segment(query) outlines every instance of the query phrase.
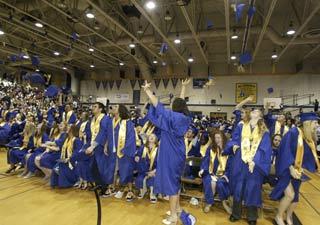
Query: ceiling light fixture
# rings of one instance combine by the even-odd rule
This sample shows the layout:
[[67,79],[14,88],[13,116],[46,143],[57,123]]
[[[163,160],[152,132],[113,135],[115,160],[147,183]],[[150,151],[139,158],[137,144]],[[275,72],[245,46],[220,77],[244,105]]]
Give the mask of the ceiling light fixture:
[[192,63],[193,61],[194,63],[194,57],[193,59],[192,54],[190,54],[188,60],[188,62]]
[[91,47],[90,46],[88,50],[91,52],[94,52],[94,48]]
[[67,70],[67,67],[63,66],[62,68],[63,70]]
[[124,63],[122,62],[119,63],[120,66],[124,66]]
[[5,33],[0,27],[0,35],[4,35]]
[[28,59],[31,58],[27,55],[23,55],[24,60],[25,59]]
[[176,44],[180,44],[181,42],[180,37],[179,39],[179,34],[177,34],[175,39],[174,42]]
[[163,18],[167,21],[171,21],[172,19],[171,15],[170,14],[169,10],[167,10],[166,13],[165,17]]
[[237,58],[237,56],[233,55],[229,58],[232,60],[236,60]]
[[90,67],[93,68],[95,67],[94,64],[91,64]]
[[130,48],[135,48],[137,46],[134,44],[134,40],[132,39],[130,44],[129,45]]
[[86,17],[90,19],[96,18],[95,17],[95,16],[93,12],[92,8],[88,8],[86,11]]
[[147,9],[152,10],[156,7],[156,5],[155,1],[150,0],[148,1],[147,1],[145,5]]
[[37,22],[36,21],[35,26],[39,28],[43,28],[43,24],[39,22]]
[[291,20],[288,31],[285,33],[290,36],[295,34],[296,32],[293,26],[293,22]]
[[272,55],[271,56],[272,60],[273,59],[279,58],[278,57],[276,50],[274,50]]
[[55,56],[59,56],[60,54],[60,53],[56,51],[53,53]]

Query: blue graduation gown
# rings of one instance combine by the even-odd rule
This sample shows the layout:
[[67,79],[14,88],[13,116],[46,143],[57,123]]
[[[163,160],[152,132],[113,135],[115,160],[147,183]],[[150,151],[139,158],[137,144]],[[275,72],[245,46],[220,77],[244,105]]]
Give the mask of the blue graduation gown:
[[[34,149],[33,150],[30,156],[26,162],[26,165],[28,169],[28,171],[34,173],[36,171],[37,167],[35,164],[35,160],[36,156],[40,155],[41,154],[45,151],[45,148],[42,147],[38,147]],[[48,141],[49,141],[49,137],[45,132],[42,137],[42,141],[41,143],[43,144]]]
[[[299,134],[298,128],[292,127],[286,134],[283,138],[280,145],[278,155],[276,159],[276,175],[278,178],[278,182],[270,195],[271,199],[276,200],[280,200],[284,196],[284,192],[290,182],[293,186],[295,192],[295,196],[293,202],[299,202],[299,189],[301,184],[301,180],[294,179],[291,177],[289,167],[295,163],[295,159],[297,147],[297,142]],[[316,163],[311,150],[307,143],[303,140],[304,148],[304,153],[303,157],[302,168],[307,170],[311,172],[316,172],[317,168]]]
[[10,127],[9,123],[5,122],[7,123],[4,123],[4,125],[0,126],[0,146],[3,146],[7,144],[9,140],[9,136],[11,129],[11,125]]
[[[184,176],[189,178],[193,179],[198,176],[199,168],[199,167],[192,166],[188,165],[185,165],[185,167]],[[197,140],[195,144],[192,145],[191,149],[188,153],[188,157],[201,157],[200,149],[201,145],[200,144],[200,140]]]
[[57,111],[54,107],[51,107],[47,112],[47,117],[48,125],[50,128],[55,121],[55,115]]
[[[136,156],[140,157],[139,158],[139,162],[137,163],[137,167],[138,175],[135,181],[135,186],[140,189],[144,188],[143,187],[143,181],[145,177],[146,177],[148,172],[153,170],[156,169],[157,165],[157,164],[156,160],[155,161],[150,171],[150,159],[147,154],[146,158],[142,158],[144,147],[144,145],[142,145],[137,151]],[[147,185],[147,187],[153,187],[154,185],[154,177],[150,177],[152,178],[148,178],[146,183]],[[158,152],[158,150],[155,157],[155,160],[157,157]]]
[[[123,157],[118,159],[120,182],[121,186],[122,185],[133,182],[134,159],[135,154],[136,150],[136,138],[135,134],[134,125],[132,121],[128,120],[126,124],[126,136],[125,145],[122,151]],[[112,184],[114,179],[114,175],[116,163],[117,155],[117,149],[120,125],[121,120],[114,130],[112,122],[111,120],[108,126],[108,153],[107,160],[109,165],[108,170],[109,168],[108,177],[108,184]],[[113,148],[115,144],[115,153]]]
[[[269,130],[270,134],[270,136],[273,136],[275,132],[275,126],[277,119],[275,119],[271,113],[268,113],[268,114],[264,116],[265,122]],[[282,126],[281,125],[280,132],[281,136],[283,136],[284,132],[284,128],[286,127]]]
[[28,143],[27,148],[21,149],[20,150],[20,146],[15,147],[9,150],[9,163],[14,164],[22,163],[24,165],[25,163],[25,159],[24,161],[26,154],[27,154],[29,149],[32,149],[34,145],[33,140],[33,136],[31,136]]
[[171,110],[165,109],[161,103],[158,103],[157,107],[151,106],[148,112],[149,119],[153,124],[161,130],[161,140],[158,152],[157,164],[157,168],[155,180],[155,193],[159,193],[170,196],[178,194],[180,190],[180,180],[185,166],[186,154],[184,139],[184,135],[190,126],[191,120],[190,118],[181,113],[174,112]]
[[232,127],[232,131],[234,131],[234,130],[241,120],[241,110],[234,110],[233,113],[235,115],[235,119]]
[[54,169],[53,168],[57,162],[57,161],[60,157],[60,151],[65,140],[67,136],[67,134],[66,133],[62,133],[58,139],[54,141],[57,146],[59,147],[59,151],[52,151],[45,153],[41,156],[40,162],[40,166],[45,168],[52,169]]
[[[55,165],[55,168],[58,168],[58,171],[54,169],[51,177],[51,181],[50,183],[52,187],[56,187],[55,186],[63,188],[71,187],[76,183],[78,179],[77,174],[75,167],[75,164],[71,162],[71,168],[69,167],[69,163],[59,162]],[[83,145],[83,142],[78,138],[77,137],[74,141],[73,146],[73,154],[79,152]]]
[[[248,165],[242,161],[241,157],[241,135],[243,124],[239,123],[236,128],[233,134],[232,140],[228,142],[223,154],[233,155],[232,164],[230,168],[230,183],[231,191],[235,200],[239,202],[243,200],[246,206],[251,206],[260,207],[262,203],[262,198],[261,194],[264,177],[268,176],[270,171],[272,150],[270,137],[269,132],[265,132],[262,138],[256,153],[253,160],[255,164],[254,168],[253,173],[249,173]],[[232,149],[234,145],[240,146],[240,148],[234,154]]]
[[[204,172],[202,176],[204,194],[206,203],[212,205],[214,204],[214,196],[212,191],[212,187],[211,185],[212,179],[211,175],[217,175],[217,171],[219,164],[218,158],[216,156],[214,163],[213,174],[209,173],[211,147],[208,147],[205,157],[203,157],[201,164],[201,168]],[[231,194],[229,184],[227,180],[224,178],[220,177],[217,179],[216,186],[216,192],[218,195],[221,201],[228,199]],[[232,161],[232,156],[229,156],[227,162],[224,175],[229,179],[230,172],[230,168]]]
[[[98,133],[94,141],[98,144],[94,150],[94,160],[93,159],[91,163],[95,162],[94,161],[95,160],[96,161],[100,176],[102,184],[103,185],[109,184],[107,182],[109,166],[106,154],[104,152],[104,147],[106,143],[107,139],[107,129],[108,125],[111,121],[110,117],[106,115],[101,119],[100,124],[100,128]],[[89,142],[88,146],[89,148],[90,144]],[[92,169],[92,163],[90,166],[91,166]],[[91,128],[91,124],[90,122],[90,126]],[[90,139],[91,141],[91,136]]]

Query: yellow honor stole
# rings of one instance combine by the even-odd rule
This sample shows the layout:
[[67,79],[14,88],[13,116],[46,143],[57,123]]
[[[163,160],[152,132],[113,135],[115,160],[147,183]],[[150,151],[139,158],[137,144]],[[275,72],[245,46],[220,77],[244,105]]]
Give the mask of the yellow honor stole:
[[200,149],[200,153],[202,157],[205,157],[206,153],[206,152],[208,148],[212,143],[211,139],[210,137],[207,143],[208,144],[202,145],[201,145]]
[[[275,124],[275,129],[274,134],[280,134],[281,136],[281,126],[280,122],[276,121]],[[283,134],[282,133],[283,137],[289,130],[288,126],[285,125],[284,127]]]
[[186,155],[188,155],[188,154],[192,148],[193,143],[192,140],[189,144],[188,141],[188,140],[189,139],[185,138],[185,143],[186,151]]
[[62,147],[61,152],[61,157],[59,158],[63,159],[67,159],[70,158],[73,152],[73,145],[75,138],[76,137],[70,138],[68,137],[65,141]]
[[304,151],[304,147],[303,140],[306,141],[306,142],[310,148],[314,157],[317,168],[317,169],[320,173],[320,165],[319,160],[317,155],[316,146],[313,140],[307,140],[304,135],[301,129],[299,128],[297,128],[299,132],[298,139],[296,154],[295,159],[295,169],[297,169],[301,174],[302,170],[302,166]]
[[142,146],[140,145],[142,144],[137,131],[135,127],[135,132],[136,146],[138,147]]
[[120,119],[117,121],[116,122],[114,118],[113,121],[113,134],[114,136],[114,131],[118,123],[119,123],[119,132],[118,136],[117,151],[117,155],[120,159],[121,158],[125,155],[122,152],[123,149],[125,145],[126,137],[126,130],[127,120],[121,120],[120,122]]
[[250,123],[243,123],[243,125],[241,137],[241,154],[242,160],[246,163],[247,163],[253,160],[262,138],[262,135],[259,134],[259,129],[257,124],[253,131],[251,129]]
[[73,112],[71,109],[67,114],[64,115],[64,122],[67,122],[68,123],[71,116]]
[[228,157],[226,156],[222,156],[220,151],[218,148],[216,152],[212,150],[210,152],[210,156],[209,173],[212,174],[213,174],[214,171],[213,170],[215,165],[215,161],[216,157],[217,157],[219,164],[216,173],[217,176],[221,176],[224,175],[225,170],[226,166],[226,164]]
[[155,145],[149,152],[149,148],[145,147],[144,148],[142,156],[142,158],[146,158],[148,155],[148,157],[150,161],[149,171],[151,171],[153,167],[156,157],[157,152],[157,148]]
[[39,137],[34,137],[34,146],[37,148],[41,146],[42,142],[42,135]]
[[92,119],[90,128],[92,137],[91,140],[93,142],[94,142],[96,137],[98,134],[100,130],[100,123],[103,118],[105,114],[101,113],[98,117],[98,118],[93,117]]
[[152,134],[155,128],[155,126],[150,123],[152,122],[148,121],[147,121],[142,128],[141,133],[144,133],[148,135]]

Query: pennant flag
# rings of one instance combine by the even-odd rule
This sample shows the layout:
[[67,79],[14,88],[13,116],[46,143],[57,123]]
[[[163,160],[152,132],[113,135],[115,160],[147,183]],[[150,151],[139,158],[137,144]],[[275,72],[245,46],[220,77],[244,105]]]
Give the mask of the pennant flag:
[[171,80],[174,90],[175,88],[176,87],[178,82],[178,78],[172,78]]
[[38,66],[40,63],[39,57],[37,56],[31,56],[31,61],[33,66]]
[[236,15],[235,13],[236,17],[236,21],[237,23],[241,20],[243,9],[244,11],[245,4],[238,4],[236,7]]
[[241,54],[239,58],[240,58],[240,64],[245,65],[251,63],[252,59],[252,56],[250,52],[246,52],[242,54]]
[[254,6],[250,6],[252,7],[249,7],[248,12],[248,16],[250,20],[254,15],[256,11],[256,8]]
[[155,84],[156,88],[157,90],[159,86],[160,85],[161,79],[154,79]]
[[162,43],[159,54],[162,56],[163,55],[168,51],[168,44],[166,43]]
[[95,81],[96,87],[98,89],[99,89],[101,82],[99,81]]
[[105,90],[107,87],[108,81],[102,81],[103,89]]
[[112,91],[114,85],[114,81],[112,80],[110,81],[109,82],[109,86]]
[[139,80],[138,81],[140,89],[144,83],[144,81],[145,80],[141,79]]
[[135,86],[137,80],[130,80],[130,83],[133,90]]
[[167,79],[163,79],[163,84],[165,88],[166,89],[168,85],[169,81],[169,79],[165,78]]
[[122,80],[116,80],[116,85],[118,90],[119,90],[121,86]]

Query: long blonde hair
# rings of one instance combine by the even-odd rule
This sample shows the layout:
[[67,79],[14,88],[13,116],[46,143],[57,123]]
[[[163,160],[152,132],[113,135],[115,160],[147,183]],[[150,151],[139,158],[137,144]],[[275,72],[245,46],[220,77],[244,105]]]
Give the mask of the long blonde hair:
[[315,142],[317,142],[317,136],[316,131],[311,129],[311,125],[312,121],[305,121],[302,123],[302,127],[301,127],[303,131],[304,136],[307,140],[311,140]]
[[257,124],[258,126],[259,131],[259,135],[263,136],[266,131],[267,133],[268,129],[263,119],[259,119]]

